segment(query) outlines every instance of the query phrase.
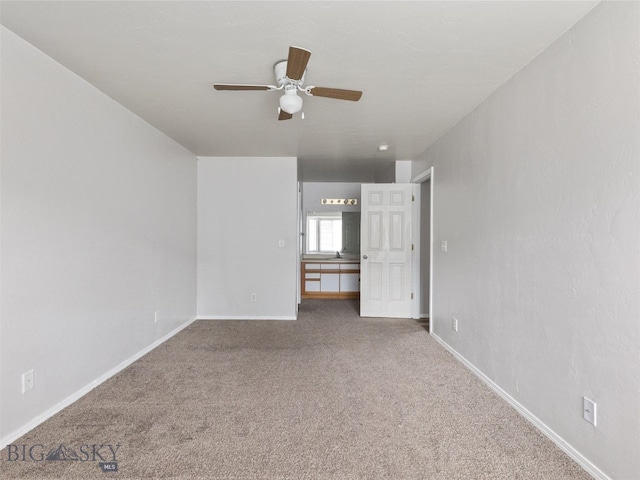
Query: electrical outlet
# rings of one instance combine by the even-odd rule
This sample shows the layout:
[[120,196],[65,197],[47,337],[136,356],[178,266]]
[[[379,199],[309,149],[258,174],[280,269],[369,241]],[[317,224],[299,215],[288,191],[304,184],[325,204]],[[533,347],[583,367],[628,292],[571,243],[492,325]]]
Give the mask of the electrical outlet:
[[24,393],[34,388],[34,370],[32,369],[22,374],[22,393]]
[[458,319],[454,317],[452,320],[452,328],[456,333],[458,330]]
[[445,239],[445,241],[441,241],[441,251],[443,252],[447,252],[448,250],[448,243]]
[[597,404],[592,400],[586,397],[583,397],[583,418],[587,421],[595,426],[597,425]]
[[257,296],[256,293],[251,293],[251,296],[250,297],[252,302],[254,302],[257,300]]
[[279,240],[278,245],[281,249],[282,248],[285,246],[285,241],[281,239],[282,240]]
[[155,311],[154,318],[154,323],[158,323],[160,319],[160,313],[159,311]]

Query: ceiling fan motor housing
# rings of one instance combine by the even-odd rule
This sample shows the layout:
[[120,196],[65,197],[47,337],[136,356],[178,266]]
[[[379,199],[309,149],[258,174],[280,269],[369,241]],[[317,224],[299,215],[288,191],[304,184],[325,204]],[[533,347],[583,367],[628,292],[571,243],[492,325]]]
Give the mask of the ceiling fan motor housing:
[[282,60],[275,64],[274,69],[277,85],[280,87],[287,84],[296,83],[302,85],[306,71],[303,74],[300,80],[296,82],[291,80],[286,76],[287,68],[287,60]]

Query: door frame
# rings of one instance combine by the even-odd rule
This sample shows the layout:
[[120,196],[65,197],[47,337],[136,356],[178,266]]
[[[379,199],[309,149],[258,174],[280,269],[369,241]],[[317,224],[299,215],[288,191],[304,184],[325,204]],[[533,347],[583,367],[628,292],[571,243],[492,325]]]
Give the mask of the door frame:
[[420,184],[430,180],[430,198],[429,253],[430,257],[429,268],[429,333],[431,334],[433,330],[433,272],[434,218],[434,167],[432,166],[411,179],[411,183],[416,184],[414,190],[416,198],[413,211],[413,223],[416,227],[414,230],[414,239],[415,248],[413,258],[412,272],[413,278],[413,291],[416,292],[413,299],[412,306],[412,318],[420,320],[421,300],[419,292],[421,291],[420,272],[420,246],[421,244],[419,224],[421,216],[420,207]]
[[302,184],[299,180],[297,183],[297,226],[296,230],[298,234],[297,237],[297,256],[296,271],[297,285],[296,296],[297,300],[296,305],[296,319],[299,309],[299,307],[302,301],[301,268],[301,264],[303,252],[304,251],[303,242],[304,239],[303,232],[302,191]]

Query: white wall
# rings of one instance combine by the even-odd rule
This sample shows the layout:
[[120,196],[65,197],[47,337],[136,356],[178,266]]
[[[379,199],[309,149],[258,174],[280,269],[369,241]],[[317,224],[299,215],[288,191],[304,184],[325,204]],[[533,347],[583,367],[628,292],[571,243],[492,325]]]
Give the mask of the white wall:
[[[262,158],[226,157],[200,157],[198,163],[198,317],[213,319],[295,319],[297,311],[297,284],[296,264],[298,260],[297,207],[298,203],[297,162],[295,157]],[[256,301],[251,301],[251,293],[256,293]],[[278,246],[280,241],[285,242],[283,247]]]
[[[87,387],[174,330],[195,318],[196,294],[196,159],[192,154],[2,26],[1,113],[2,117],[1,220],[0,359],[1,363],[0,438],[7,440],[31,427]],[[21,373],[35,369],[35,389],[21,394]],[[154,311],[160,311],[160,322],[154,323]]]
[[395,165],[395,183],[410,183],[412,178],[412,160],[396,160]]
[[[640,473],[640,311],[639,164],[640,157],[639,2],[603,2],[422,155],[414,166],[414,175],[433,165],[435,169],[434,196],[435,245],[448,240],[448,254],[434,249],[434,333],[467,361],[560,438],[585,462],[592,462],[594,475],[634,480]],[[583,394],[598,403],[598,427],[593,426],[581,418]],[[459,318],[459,332],[452,331],[451,318]]]
[[[311,211],[318,212],[338,211],[359,212],[360,208],[361,184],[353,182],[304,182],[302,185],[302,206],[303,212]],[[354,198],[358,200],[358,205],[323,205],[320,201],[324,198]]]

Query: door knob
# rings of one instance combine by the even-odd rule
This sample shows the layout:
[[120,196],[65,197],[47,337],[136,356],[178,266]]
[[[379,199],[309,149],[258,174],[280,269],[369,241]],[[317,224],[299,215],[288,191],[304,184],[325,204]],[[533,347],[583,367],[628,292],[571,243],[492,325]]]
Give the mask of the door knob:
[[367,259],[369,257],[367,255],[363,255],[363,259]]

